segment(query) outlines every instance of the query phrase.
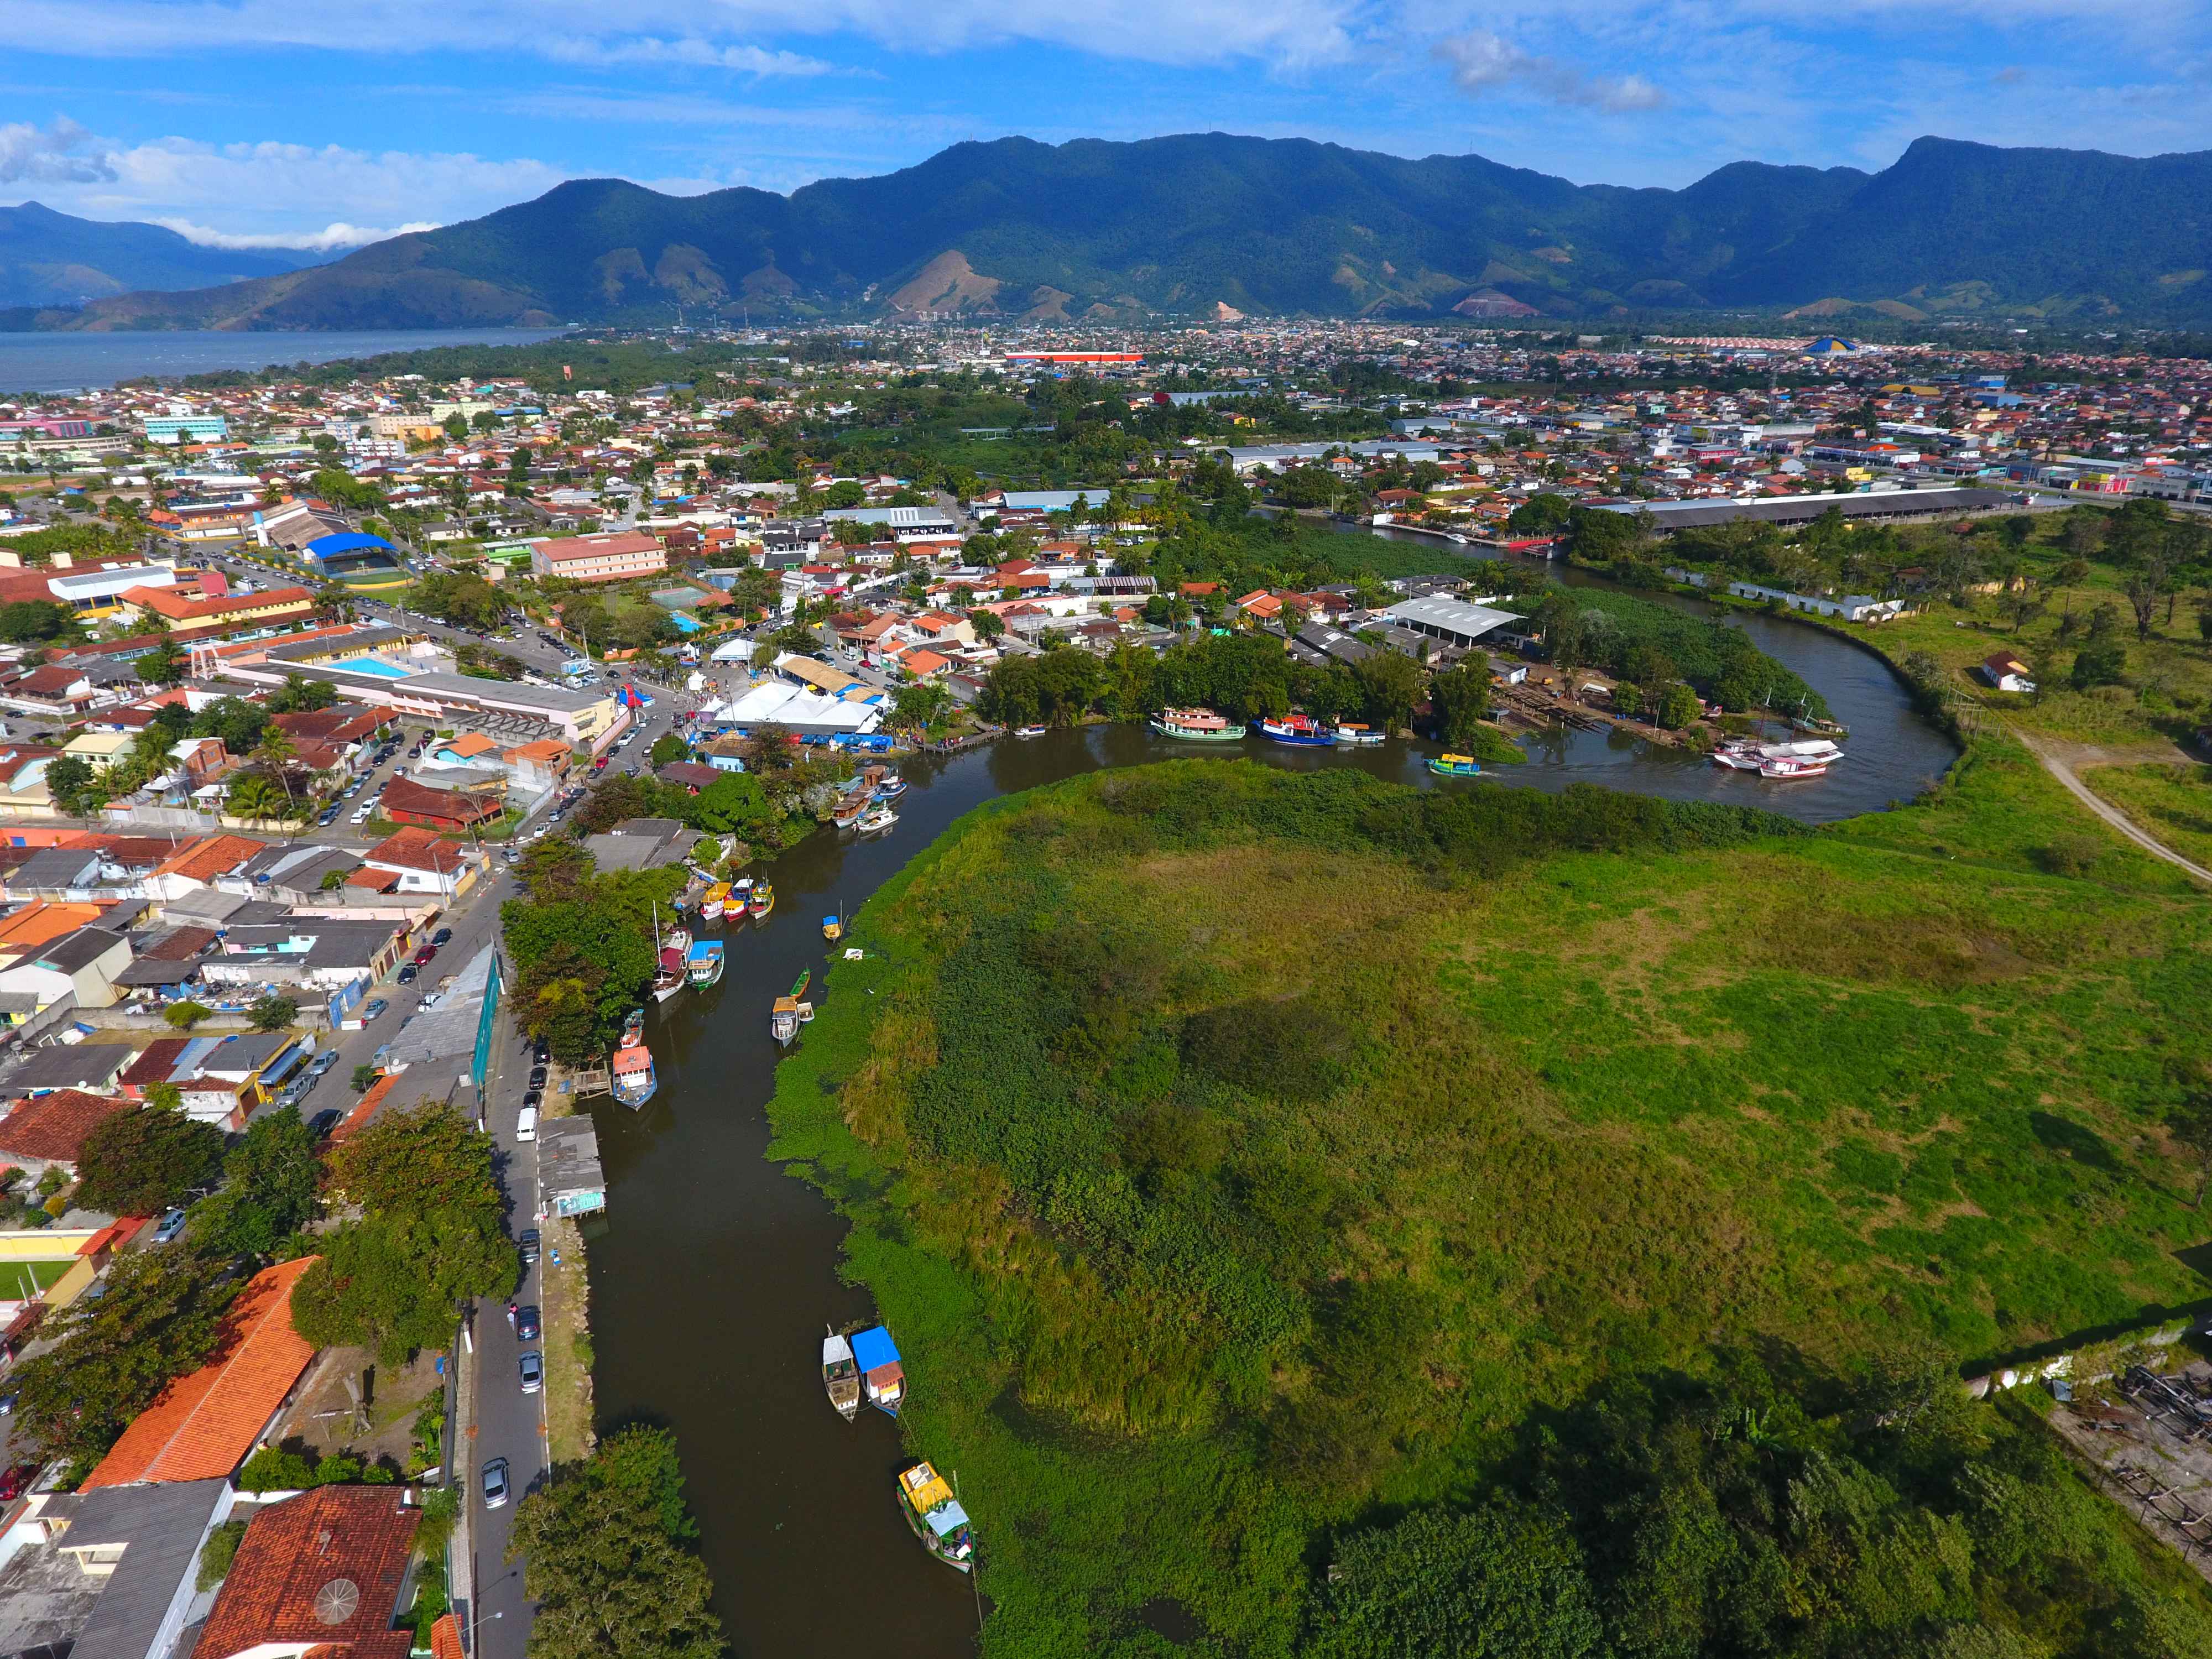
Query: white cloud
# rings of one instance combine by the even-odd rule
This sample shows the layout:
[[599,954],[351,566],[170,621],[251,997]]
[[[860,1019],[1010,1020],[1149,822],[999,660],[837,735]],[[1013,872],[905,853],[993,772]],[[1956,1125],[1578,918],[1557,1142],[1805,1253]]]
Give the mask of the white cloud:
[[1347,58],[1361,0],[1283,0],[1258,7],[1244,0],[1095,0],[1085,5],[1015,6],[1006,0],[945,0],[921,8],[902,0],[823,0],[801,9],[768,0],[630,0],[614,15],[592,0],[335,0],[302,8],[290,0],[9,0],[0,9],[0,46],[70,58],[170,55],[289,47],[384,55],[443,51],[522,53],[574,62],[580,45],[605,61],[685,63],[756,75],[815,73],[811,60],[757,45],[765,37],[851,33],[896,50],[945,51],[1005,42],[1041,43],[1157,64],[1216,64],[1244,58],[1294,67]]
[[76,184],[111,179],[116,176],[99,142],[85,129],[66,117],[59,117],[46,129],[24,122],[0,125],[0,183]]
[[439,228],[437,222],[415,222],[388,228],[368,228],[336,221],[319,231],[256,233],[227,233],[170,216],[152,220],[201,246],[226,249],[284,249],[325,252],[352,249],[399,235]]
[[1472,97],[1516,92],[1554,104],[1593,108],[1613,112],[1642,112],[1662,108],[1668,100],[1661,89],[1640,76],[1609,76],[1590,75],[1555,58],[1529,53],[1492,32],[1476,31],[1437,43],[1435,54],[1451,66],[1453,81]]

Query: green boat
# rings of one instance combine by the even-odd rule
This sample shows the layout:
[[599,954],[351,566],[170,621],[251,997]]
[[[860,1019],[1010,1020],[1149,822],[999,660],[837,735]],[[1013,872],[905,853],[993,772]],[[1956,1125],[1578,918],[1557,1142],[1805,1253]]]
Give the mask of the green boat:
[[1246,726],[1231,722],[1211,710],[1200,708],[1182,709],[1168,708],[1150,720],[1151,728],[1163,737],[1183,740],[1216,742],[1239,741],[1246,736]]
[[1448,753],[1428,761],[1429,770],[1437,775],[1447,776],[1469,776],[1480,775],[1482,768],[1473,757],[1462,755]]

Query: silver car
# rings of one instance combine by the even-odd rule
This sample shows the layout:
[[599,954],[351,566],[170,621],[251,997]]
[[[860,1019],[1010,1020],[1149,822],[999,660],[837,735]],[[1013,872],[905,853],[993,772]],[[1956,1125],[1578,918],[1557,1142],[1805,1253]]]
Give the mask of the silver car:
[[525,1351],[520,1356],[519,1364],[521,1390],[526,1395],[538,1393],[542,1387],[544,1370],[541,1353],[536,1351]]
[[508,1498],[508,1464],[506,1459],[498,1457],[483,1466],[482,1487],[484,1504],[487,1509],[495,1509],[505,1505]]

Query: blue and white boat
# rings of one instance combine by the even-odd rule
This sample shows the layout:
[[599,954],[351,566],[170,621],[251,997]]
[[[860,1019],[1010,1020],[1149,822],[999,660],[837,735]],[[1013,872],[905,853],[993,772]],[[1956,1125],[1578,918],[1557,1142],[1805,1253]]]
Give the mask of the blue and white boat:
[[903,1402],[904,1382],[900,1356],[886,1328],[878,1325],[854,1334],[851,1340],[852,1352],[861,1375],[864,1396],[870,1404],[896,1419]]
[[720,940],[699,940],[690,945],[685,959],[686,975],[690,984],[696,988],[703,988],[715,985],[722,976],[725,965],[725,945]]
[[1304,714],[1294,713],[1278,718],[1261,719],[1257,724],[1261,734],[1272,741],[1294,746],[1329,746],[1335,742],[1334,734]]

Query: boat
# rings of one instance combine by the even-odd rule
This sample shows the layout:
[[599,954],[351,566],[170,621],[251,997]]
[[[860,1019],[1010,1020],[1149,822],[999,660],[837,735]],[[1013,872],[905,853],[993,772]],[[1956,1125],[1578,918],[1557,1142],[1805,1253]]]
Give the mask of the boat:
[[899,1414],[904,1398],[903,1374],[900,1356],[886,1328],[879,1325],[855,1334],[851,1340],[854,1354],[860,1374],[864,1395],[869,1404],[895,1418]]
[[886,771],[874,785],[874,793],[877,799],[885,801],[895,799],[909,787],[896,771]]
[[1258,724],[1260,734],[1273,742],[1297,746],[1328,746],[1335,741],[1330,732],[1304,714],[1293,713],[1284,716],[1262,719]]
[[841,912],[823,918],[822,927],[825,940],[835,943],[842,938],[843,931],[843,924]]
[[1795,779],[1822,775],[1832,764],[1846,757],[1834,742],[1823,738],[1770,744],[1745,737],[1724,739],[1712,753],[1714,763],[1730,769],[1757,772],[1768,778]]
[[688,981],[693,986],[703,988],[717,984],[722,977],[725,965],[725,947],[720,941],[699,941],[693,944],[686,953],[685,964]]
[[861,1395],[860,1377],[849,1340],[831,1328],[822,1345],[822,1372],[825,1389],[832,1407],[848,1422],[855,1419]]
[[775,906],[775,897],[772,886],[765,878],[756,882],[750,890],[747,907],[749,915],[755,920],[764,919],[771,913]]
[[645,1008],[641,1006],[632,1010],[625,1018],[621,1035],[619,1046],[624,1048],[633,1047],[641,1042],[646,1013]]
[[795,1037],[799,1024],[811,1016],[811,1006],[800,1002],[811,980],[811,970],[802,970],[788,994],[778,997],[771,1009],[771,1035],[779,1044],[787,1046]]
[[1148,722],[1153,731],[1162,737],[1182,740],[1218,742],[1239,741],[1246,736],[1246,728],[1206,708],[1166,708]]
[[619,1103],[634,1110],[639,1109],[652,1097],[657,1088],[657,1075],[649,1049],[641,1042],[629,1042],[617,1051],[612,1059],[611,1091]]
[[1783,780],[1813,778],[1825,775],[1829,765],[1826,759],[1782,757],[1767,760],[1759,768],[1760,775],[1764,778]]
[[886,805],[878,805],[862,814],[857,821],[857,828],[860,833],[871,834],[890,830],[898,822],[898,816]]
[[683,989],[686,982],[684,953],[671,946],[664,946],[659,954],[652,994],[656,1002],[665,1002]]
[[918,1540],[933,1558],[966,1574],[973,1571],[975,1547],[971,1521],[949,1484],[926,1461],[902,1472],[898,1477],[900,1511]]
[[1021,738],[1029,738],[1040,737],[1045,734],[1047,727],[1041,724],[1030,724],[1018,726],[1013,729],[1013,735]]
[[703,896],[701,905],[701,915],[703,921],[718,922],[723,918],[731,890],[731,884],[726,882],[710,885]]
[[1365,746],[1378,745],[1384,741],[1383,734],[1364,724],[1354,722],[1340,722],[1334,727],[1333,740],[1339,746]]
[[1446,753],[1428,762],[1429,769],[1437,775],[1447,776],[1469,776],[1480,775],[1482,768],[1473,757],[1461,754]]
[[680,926],[672,927],[663,943],[665,948],[672,948],[681,954],[687,952],[694,940],[694,935],[689,928]]

